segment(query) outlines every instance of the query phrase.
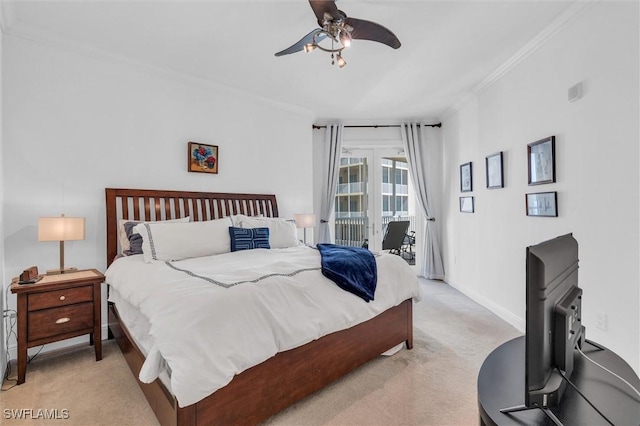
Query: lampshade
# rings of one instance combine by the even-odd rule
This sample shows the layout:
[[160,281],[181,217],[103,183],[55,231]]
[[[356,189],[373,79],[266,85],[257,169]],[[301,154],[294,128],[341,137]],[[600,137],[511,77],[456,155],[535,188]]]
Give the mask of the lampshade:
[[38,241],[60,241],[85,240],[85,217],[69,217],[61,216],[59,217],[40,217],[38,223]]
[[60,268],[56,270],[49,270],[46,274],[60,274],[77,271],[76,267],[68,268],[64,267],[64,241],[85,240],[85,218],[81,217],[66,217],[62,215],[59,217],[45,217],[39,218],[38,225],[38,241],[44,242],[49,241],[58,241],[60,250]]
[[296,227],[299,228],[311,228],[315,227],[316,220],[316,216],[313,214],[294,214],[294,219],[296,223]]

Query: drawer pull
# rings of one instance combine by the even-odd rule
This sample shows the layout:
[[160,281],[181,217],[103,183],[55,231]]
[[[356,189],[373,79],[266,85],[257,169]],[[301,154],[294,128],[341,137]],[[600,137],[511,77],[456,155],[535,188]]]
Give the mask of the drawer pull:
[[58,300],[63,301],[67,298],[63,295],[58,298],[60,299]]
[[70,321],[70,318],[66,317],[62,317],[64,318],[61,318],[57,320],[56,319],[56,324],[62,324]]

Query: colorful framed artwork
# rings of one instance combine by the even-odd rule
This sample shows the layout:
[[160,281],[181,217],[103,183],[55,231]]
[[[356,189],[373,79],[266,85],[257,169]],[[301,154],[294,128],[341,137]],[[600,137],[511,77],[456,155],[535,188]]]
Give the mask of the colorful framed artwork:
[[461,192],[472,192],[472,163],[468,162],[460,166],[460,188]]
[[502,151],[485,157],[486,171],[486,187],[489,189],[504,188],[503,161],[503,152]]
[[460,212],[469,213],[473,213],[474,211],[474,197],[472,196],[466,196],[464,197],[459,197],[460,208]]
[[188,171],[191,172],[218,174],[219,160],[219,146],[203,144],[194,142],[188,142]]
[[528,144],[527,148],[528,164],[528,185],[534,185],[552,183],[556,181],[555,154],[555,136],[551,136],[544,139]]
[[558,217],[557,200],[557,192],[544,192],[542,193],[530,193],[526,194],[526,212],[527,216]]

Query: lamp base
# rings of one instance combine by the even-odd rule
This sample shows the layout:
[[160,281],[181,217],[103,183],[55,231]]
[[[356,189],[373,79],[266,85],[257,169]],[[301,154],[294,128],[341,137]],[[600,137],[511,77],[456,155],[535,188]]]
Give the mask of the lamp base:
[[60,269],[48,270],[46,271],[46,275],[57,275],[61,274],[77,272],[79,270],[75,267],[72,267],[68,268]]

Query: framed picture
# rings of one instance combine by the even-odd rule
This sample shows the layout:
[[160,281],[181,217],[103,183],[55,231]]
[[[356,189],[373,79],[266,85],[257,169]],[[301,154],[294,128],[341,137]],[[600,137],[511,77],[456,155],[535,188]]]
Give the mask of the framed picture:
[[533,185],[551,183],[556,181],[555,156],[555,136],[551,136],[544,139],[528,144],[527,148],[528,164],[528,184]]
[[194,142],[188,142],[188,172],[196,172],[218,174],[219,158],[219,151],[218,146],[202,144]]
[[471,213],[475,212],[474,211],[474,197],[470,196],[467,196],[463,197],[459,197],[460,208],[460,212]]
[[485,160],[486,166],[486,185],[488,189],[503,188],[504,184],[503,167],[503,153],[501,150],[500,152],[487,156]]
[[526,194],[526,212],[527,216],[558,217],[557,200],[557,192],[544,192],[542,193],[530,193]]
[[472,192],[472,163],[468,162],[460,166],[460,186],[461,192]]

